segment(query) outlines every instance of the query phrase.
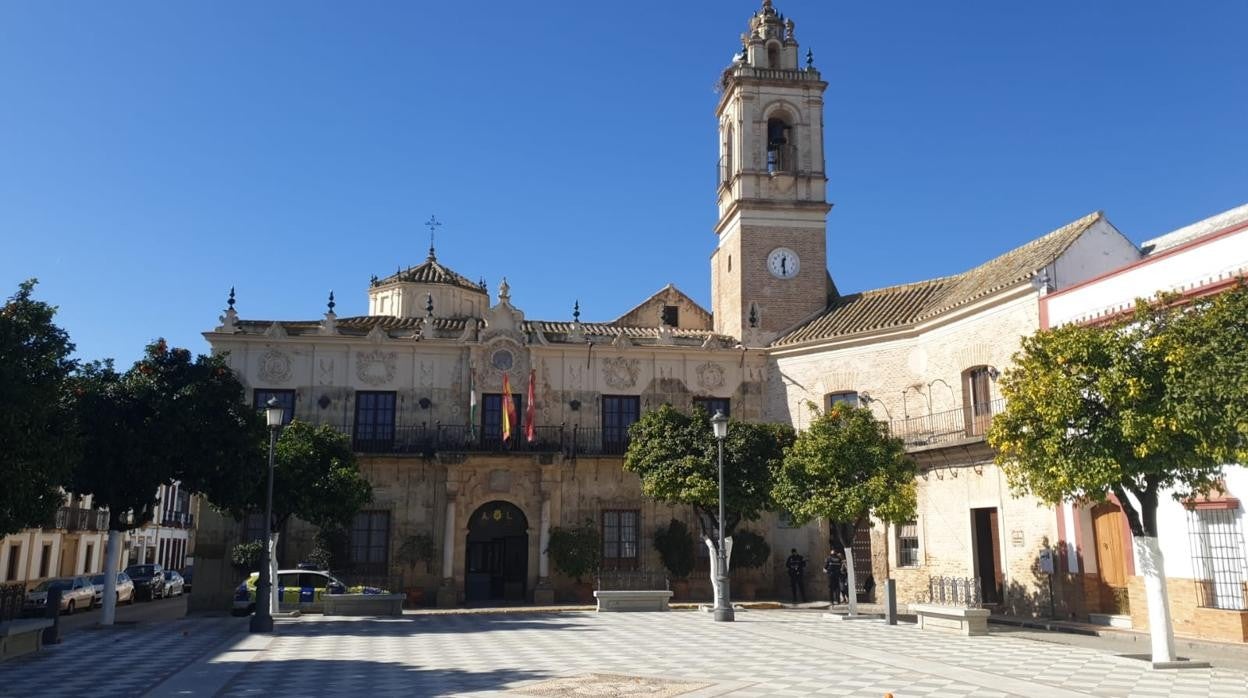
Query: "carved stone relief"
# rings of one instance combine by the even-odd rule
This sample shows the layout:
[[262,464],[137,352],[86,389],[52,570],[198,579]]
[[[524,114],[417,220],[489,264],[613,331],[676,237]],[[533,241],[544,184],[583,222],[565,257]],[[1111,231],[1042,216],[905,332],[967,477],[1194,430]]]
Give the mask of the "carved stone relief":
[[271,348],[260,357],[258,376],[262,382],[271,383],[283,383],[291,378],[291,360],[285,353]]
[[359,380],[367,385],[378,386],[388,383],[393,380],[396,370],[396,354],[392,352],[385,352],[379,349],[368,352],[357,352],[356,373]]
[[723,368],[717,363],[707,362],[700,365],[696,368],[699,386],[705,389],[712,390],[721,387],[724,383],[725,378]]
[[318,381],[320,385],[333,385],[335,363],[333,358],[321,358],[318,362],[319,373],[318,376]]
[[636,384],[640,369],[639,360],[619,357],[604,359],[603,378],[607,385],[613,388],[622,389],[631,388]]

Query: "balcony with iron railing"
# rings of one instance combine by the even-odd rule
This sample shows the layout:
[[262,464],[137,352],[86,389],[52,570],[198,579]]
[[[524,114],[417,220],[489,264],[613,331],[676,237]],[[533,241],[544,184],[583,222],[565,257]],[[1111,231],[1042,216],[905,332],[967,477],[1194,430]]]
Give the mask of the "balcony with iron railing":
[[357,427],[350,425],[334,425],[335,429],[351,437],[354,450],[363,454],[414,455],[429,457],[442,452],[507,454],[558,453],[570,458],[581,456],[623,455],[628,445],[628,434],[625,428],[589,428],[578,425],[535,426],[532,440],[527,439],[523,429],[517,429],[506,441],[497,433],[486,433],[481,429],[466,425],[435,424],[431,425],[402,426],[376,425]]
[[76,507],[59,507],[56,512],[51,527],[71,532],[80,531],[107,531],[109,519],[107,510],[91,509]]
[[983,440],[994,416],[1004,410],[1005,399],[999,399],[994,401],[970,404],[954,409],[927,415],[895,419],[888,422],[890,434],[903,440],[908,450],[925,448],[975,440]]
[[167,511],[163,513],[159,524],[166,527],[190,529],[194,527],[194,516],[191,512],[181,511]]

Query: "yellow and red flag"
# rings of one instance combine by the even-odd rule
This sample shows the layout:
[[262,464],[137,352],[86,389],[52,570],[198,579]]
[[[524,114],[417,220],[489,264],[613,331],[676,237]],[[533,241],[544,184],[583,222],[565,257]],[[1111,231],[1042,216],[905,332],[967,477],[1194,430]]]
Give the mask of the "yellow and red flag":
[[525,422],[525,433],[526,441],[532,443],[535,438],[535,370],[531,369],[528,383]]
[[502,414],[502,438],[504,442],[508,441],[511,437],[512,425],[516,423],[515,405],[510,388],[509,373],[504,372],[502,389],[503,393],[502,398],[503,405]]

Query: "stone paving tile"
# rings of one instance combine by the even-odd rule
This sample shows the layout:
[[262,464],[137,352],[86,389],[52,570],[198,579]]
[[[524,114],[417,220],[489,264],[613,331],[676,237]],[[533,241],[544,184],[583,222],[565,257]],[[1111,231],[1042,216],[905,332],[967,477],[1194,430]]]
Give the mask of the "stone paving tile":
[[237,618],[201,618],[136,625],[119,625],[112,628],[83,629],[66,635],[58,645],[45,646],[41,652],[0,663],[0,696],[26,697],[43,696],[91,696],[95,698],[127,697],[140,695],[203,655],[220,648],[228,641],[243,634],[248,620]]
[[1220,669],[1151,672],[1143,663],[1087,649],[1001,636],[968,638],[925,632],[911,626],[829,622],[814,613],[798,611],[759,611],[739,614],[737,624],[715,624],[701,613],[635,614],[576,613],[420,616],[389,620],[304,619],[283,624],[276,640],[225,687],[224,696],[329,694],[344,691],[364,695],[385,695],[407,691],[407,695],[501,694],[551,678],[603,673],[704,682],[735,681],[734,696],[881,695],[998,698],[1014,695],[1048,696],[1060,692],[1112,696],[1163,695],[1248,696],[1248,674]]

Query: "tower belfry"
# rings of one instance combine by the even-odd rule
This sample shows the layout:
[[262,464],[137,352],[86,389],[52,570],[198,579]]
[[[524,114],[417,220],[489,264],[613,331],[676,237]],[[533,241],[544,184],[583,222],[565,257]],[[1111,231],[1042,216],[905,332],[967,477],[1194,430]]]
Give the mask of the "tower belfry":
[[823,149],[823,94],[826,87],[808,52],[803,66],[793,20],[778,13],[771,0],[764,0],[759,11],[750,18],[747,32],[741,36],[742,48],[721,76],[722,95],[716,111],[720,142],[717,243],[712,259],[712,296],[715,331],[737,337],[752,327],[769,337],[826,308],[829,291],[826,252],[827,183]]

